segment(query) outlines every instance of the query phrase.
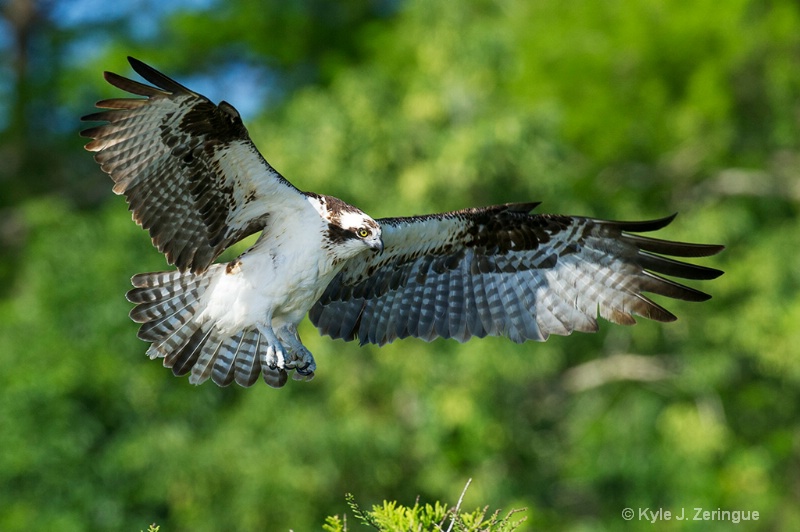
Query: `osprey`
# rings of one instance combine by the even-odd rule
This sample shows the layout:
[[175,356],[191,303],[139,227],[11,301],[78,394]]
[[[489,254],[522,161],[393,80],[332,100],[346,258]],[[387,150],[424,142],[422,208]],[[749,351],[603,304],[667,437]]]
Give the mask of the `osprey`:
[[[517,203],[420,216],[376,220],[337,198],[298,190],[263,158],[252,142],[238,112],[225,101],[217,105],[136,59],[128,58],[132,68],[153,86],[107,72],[104,78],[113,86],[143,98],[114,98],[96,103],[101,110],[82,119],[106,123],[81,132],[92,140],[85,147],[114,182],[113,192],[125,195],[135,222],[148,231],[153,243],[178,270],[135,275],[127,299],[135,305],[129,316],[141,326],[138,336],[151,344],[146,353],[197,385],[209,379],[219,385],[252,386],[260,376],[272,387],[283,387],[290,373],[298,380],[312,379],[317,364],[298,336],[297,325],[308,312],[313,324],[330,337],[381,345],[409,335],[430,341],[440,336],[465,341],[474,336],[503,335],[515,342],[547,339],[549,335],[597,331],[597,315],[617,324],[634,324],[633,314],[667,323],[677,318],[645,296],[645,292],[690,301],[704,301],[711,296],[658,275],[701,280],[717,278],[721,271],[668,258],[711,256],[724,247],[676,242],[630,234],[660,230],[675,217],[639,222],[608,221],[574,216],[531,214],[537,203]],[[256,232],[261,232],[255,244],[230,263],[213,263],[227,247]]]

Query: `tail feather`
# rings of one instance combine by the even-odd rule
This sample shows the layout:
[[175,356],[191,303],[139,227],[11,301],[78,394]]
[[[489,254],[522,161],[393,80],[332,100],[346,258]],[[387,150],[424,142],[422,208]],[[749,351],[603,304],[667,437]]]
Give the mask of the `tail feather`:
[[216,337],[207,340],[212,344],[203,349],[200,354],[191,370],[189,381],[191,384],[198,385],[206,381],[211,375],[214,362],[224,343],[225,339]]
[[[129,312],[129,318],[138,323],[145,323],[176,312],[181,308],[181,304],[187,300],[198,299],[207,286],[184,287],[177,292],[172,292],[166,287],[139,289],[132,290],[128,296],[129,301],[138,304]],[[148,300],[144,298],[155,298]],[[159,292],[150,292],[155,290]]]
[[224,265],[214,265],[202,274],[174,272],[163,272],[139,274],[132,278],[133,289],[128,292],[127,297],[135,306],[130,313],[131,318],[141,325],[138,335],[141,339],[152,342],[146,353],[151,359],[162,358],[164,366],[170,368],[176,376],[190,375],[189,380],[191,384],[200,384],[209,379],[221,386],[227,386],[234,382],[245,387],[252,386],[261,374],[266,383],[274,388],[282,387],[287,381],[287,373],[284,369],[270,368],[264,363],[267,356],[268,343],[256,328],[243,329],[232,335],[224,335],[217,330],[212,322],[199,322],[194,318],[206,308],[202,297],[217,275],[224,275]]
[[182,345],[184,340],[183,335],[193,334],[197,327],[192,325],[191,321],[195,314],[195,309],[188,306],[185,306],[170,314],[165,315],[147,322],[143,323],[138,332],[138,337],[143,340],[155,343],[172,339],[174,333],[180,331],[182,327],[186,326],[188,330],[184,330],[182,335],[174,339]]
[[207,288],[219,268],[208,269],[208,275],[186,275],[179,272],[162,272],[146,274],[138,274],[132,278],[133,289],[126,294],[127,300],[137,305],[129,313],[130,318],[137,323],[146,323],[173,314],[190,302],[198,299]]
[[202,352],[209,348],[206,344],[211,334],[211,326],[207,325],[197,329],[180,349],[173,351],[164,358],[164,367],[171,367],[175,376],[183,376],[190,372]]
[[222,342],[222,347],[217,355],[212,367],[211,376],[213,382],[220,386],[228,386],[234,381],[234,362],[237,358],[240,347],[240,341],[244,331],[240,332]]
[[[131,280],[132,285],[137,288],[155,287],[160,286],[171,285],[176,281],[185,276],[182,272],[177,270],[173,271],[148,273],[142,273],[134,275]],[[131,290],[128,294],[138,292],[135,290]]]
[[234,380],[240,385],[246,387],[252,386],[258,378],[261,368],[259,347],[266,347],[265,342],[257,330],[250,329],[245,332],[240,342],[240,351],[234,362]]

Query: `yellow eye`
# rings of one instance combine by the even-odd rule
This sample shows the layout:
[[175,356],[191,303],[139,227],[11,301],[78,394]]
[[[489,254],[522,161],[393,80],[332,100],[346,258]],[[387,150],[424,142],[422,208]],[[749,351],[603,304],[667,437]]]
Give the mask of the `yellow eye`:
[[369,237],[370,233],[368,229],[362,227],[357,230],[357,234],[360,238],[364,238]]

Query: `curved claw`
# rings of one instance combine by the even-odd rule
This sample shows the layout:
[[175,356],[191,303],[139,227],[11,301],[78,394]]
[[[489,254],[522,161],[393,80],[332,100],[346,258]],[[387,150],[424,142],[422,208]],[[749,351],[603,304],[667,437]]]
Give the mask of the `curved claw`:
[[298,371],[292,374],[292,379],[296,381],[309,381],[313,379],[315,375],[314,371],[310,371],[302,373]]
[[316,364],[313,356],[310,352],[301,342],[295,326],[290,324],[277,330],[277,336],[280,340],[288,349],[288,351],[291,356],[287,356],[284,362],[284,367],[288,370],[293,369],[296,371],[292,375],[293,380],[300,380],[307,381],[313,379],[316,368]]
[[295,369],[298,374],[305,376],[310,376],[314,374],[315,368],[315,364],[312,362],[308,362],[302,367],[296,367]]

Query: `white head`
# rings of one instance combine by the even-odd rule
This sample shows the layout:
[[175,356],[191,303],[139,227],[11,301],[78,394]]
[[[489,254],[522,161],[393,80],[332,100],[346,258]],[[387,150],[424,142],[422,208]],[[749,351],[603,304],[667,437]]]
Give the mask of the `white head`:
[[315,206],[323,219],[327,222],[327,226],[324,230],[330,250],[339,261],[350,258],[368,250],[379,252],[383,250],[383,244],[380,225],[372,218],[358,209],[336,198],[329,196],[313,196],[309,199]]

